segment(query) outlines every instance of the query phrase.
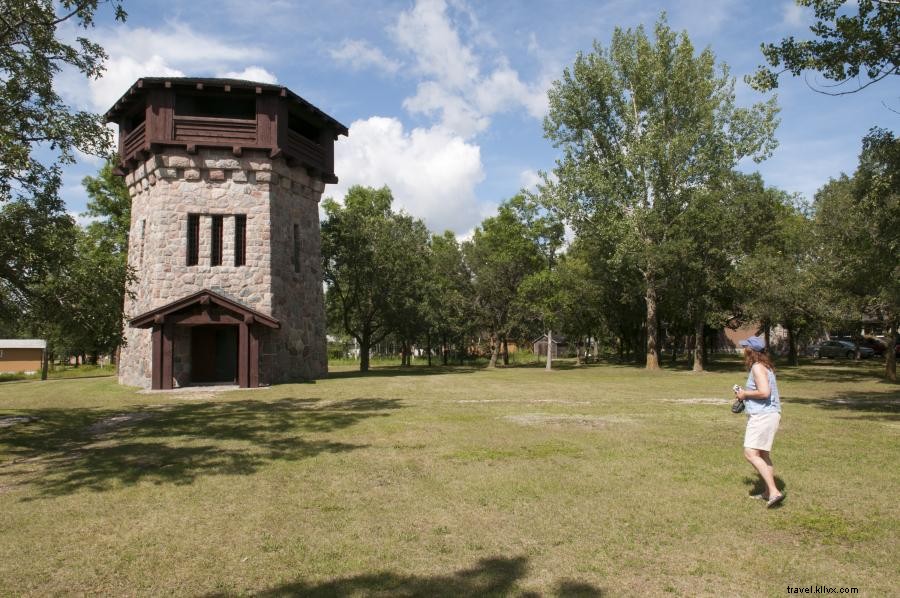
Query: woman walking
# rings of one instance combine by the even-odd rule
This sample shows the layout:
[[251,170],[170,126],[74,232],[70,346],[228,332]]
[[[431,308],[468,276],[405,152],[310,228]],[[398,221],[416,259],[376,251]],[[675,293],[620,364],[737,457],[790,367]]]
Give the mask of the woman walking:
[[779,426],[781,415],[780,399],[775,376],[773,363],[766,350],[763,339],[759,337],[751,337],[739,343],[744,349],[745,363],[749,370],[746,388],[737,388],[736,395],[739,400],[743,401],[749,416],[744,439],[744,455],[757,471],[766,485],[766,491],[758,497],[766,500],[768,508],[774,507],[783,501],[785,495],[779,491],[775,483],[774,470],[770,455],[775,435]]

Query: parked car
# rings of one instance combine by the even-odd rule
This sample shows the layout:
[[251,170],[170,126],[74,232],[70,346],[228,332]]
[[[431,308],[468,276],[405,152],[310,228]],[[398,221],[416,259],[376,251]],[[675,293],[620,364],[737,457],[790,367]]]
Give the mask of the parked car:
[[880,357],[884,356],[886,349],[886,344],[877,338],[869,337],[864,337],[858,341],[861,347],[867,347],[873,350],[875,356]]
[[830,340],[821,343],[817,352],[817,357],[821,358],[825,357],[855,359],[858,349],[860,358],[869,358],[873,356],[874,352],[871,348],[863,346],[858,347],[853,342],[841,340]]

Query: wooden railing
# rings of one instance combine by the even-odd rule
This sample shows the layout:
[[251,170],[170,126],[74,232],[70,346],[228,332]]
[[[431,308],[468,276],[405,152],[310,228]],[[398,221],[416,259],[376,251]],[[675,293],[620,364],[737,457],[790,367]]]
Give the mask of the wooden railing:
[[130,158],[133,153],[143,148],[145,144],[145,123],[142,122],[126,135],[124,139],[122,148],[123,158]]
[[215,143],[255,143],[257,138],[257,125],[255,120],[184,116],[174,116],[174,141],[210,142]]
[[288,129],[287,151],[288,153],[309,164],[321,168],[325,168],[324,159],[324,151],[320,145],[298,133]]

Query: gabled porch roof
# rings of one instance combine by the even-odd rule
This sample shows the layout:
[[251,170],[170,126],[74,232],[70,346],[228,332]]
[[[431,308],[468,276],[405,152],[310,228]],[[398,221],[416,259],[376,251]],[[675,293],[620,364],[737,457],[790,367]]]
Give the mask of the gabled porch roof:
[[[258,324],[275,329],[280,327],[278,320],[208,289],[204,289],[132,318],[129,323],[130,327],[147,328],[164,323],[168,316],[173,316],[189,311],[198,306],[201,313],[209,313],[209,306],[216,306],[237,320],[249,324]],[[203,323],[199,321],[191,323]]]

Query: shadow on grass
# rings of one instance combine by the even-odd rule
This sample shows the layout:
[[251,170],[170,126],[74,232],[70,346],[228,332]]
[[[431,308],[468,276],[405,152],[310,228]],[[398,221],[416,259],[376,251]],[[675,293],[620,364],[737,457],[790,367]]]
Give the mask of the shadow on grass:
[[[748,496],[752,496],[766,493],[767,488],[765,482],[757,475],[755,476],[748,476],[744,478],[744,484],[751,487],[748,492]],[[775,478],[775,484],[780,493],[787,495],[786,490],[787,485],[781,477],[776,475]]]
[[813,381],[820,382],[841,383],[865,381],[870,381],[874,378],[879,378],[883,373],[883,365],[880,369],[877,363],[867,362],[834,362],[812,361],[798,366],[777,366],[776,372],[779,380],[794,382],[808,382]]
[[471,366],[374,366],[367,372],[361,372],[357,369],[348,371],[328,372],[328,379],[344,379],[364,377],[389,377],[442,375],[455,374],[470,374],[485,369]]
[[876,421],[900,421],[900,387],[890,392],[877,393],[869,392],[842,392],[827,398],[789,398],[791,404],[809,405],[827,410],[855,412],[865,414],[854,417],[857,419],[866,419]]
[[[315,597],[385,596],[400,597],[508,596],[513,594],[524,597],[535,597],[539,595],[532,592],[517,592],[517,583],[527,572],[527,559],[523,557],[508,558],[494,557],[480,560],[476,566],[447,575],[425,576],[406,575],[390,572],[381,572],[354,576],[320,583],[294,582],[271,588],[252,595],[262,598],[270,598],[296,596]],[[602,590],[588,584],[564,579],[556,584],[552,595],[563,597],[602,597]],[[225,598],[236,594],[218,593],[209,595],[209,598]]]
[[[189,484],[204,475],[247,475],[276,460],[301,460],[325,453],[347,452],[367,446],[338,442],[316,436],[349,427],[367,418],[384,417],[402,406],[397,399],[361,398],[331,402],[315,399],[284,398],[276,401],[250,400],[140,407],[130,412],[86,409],[51,409],[19,410],[14,415],[29,420],[0,430],[0,443],[9,459],[0,465],[0,486],[15,482],[36,489],[23,500],[69,494],[85,488],[100,491],[147,481],[159,484]],[[36,465],[37,473],[22,473]]]

